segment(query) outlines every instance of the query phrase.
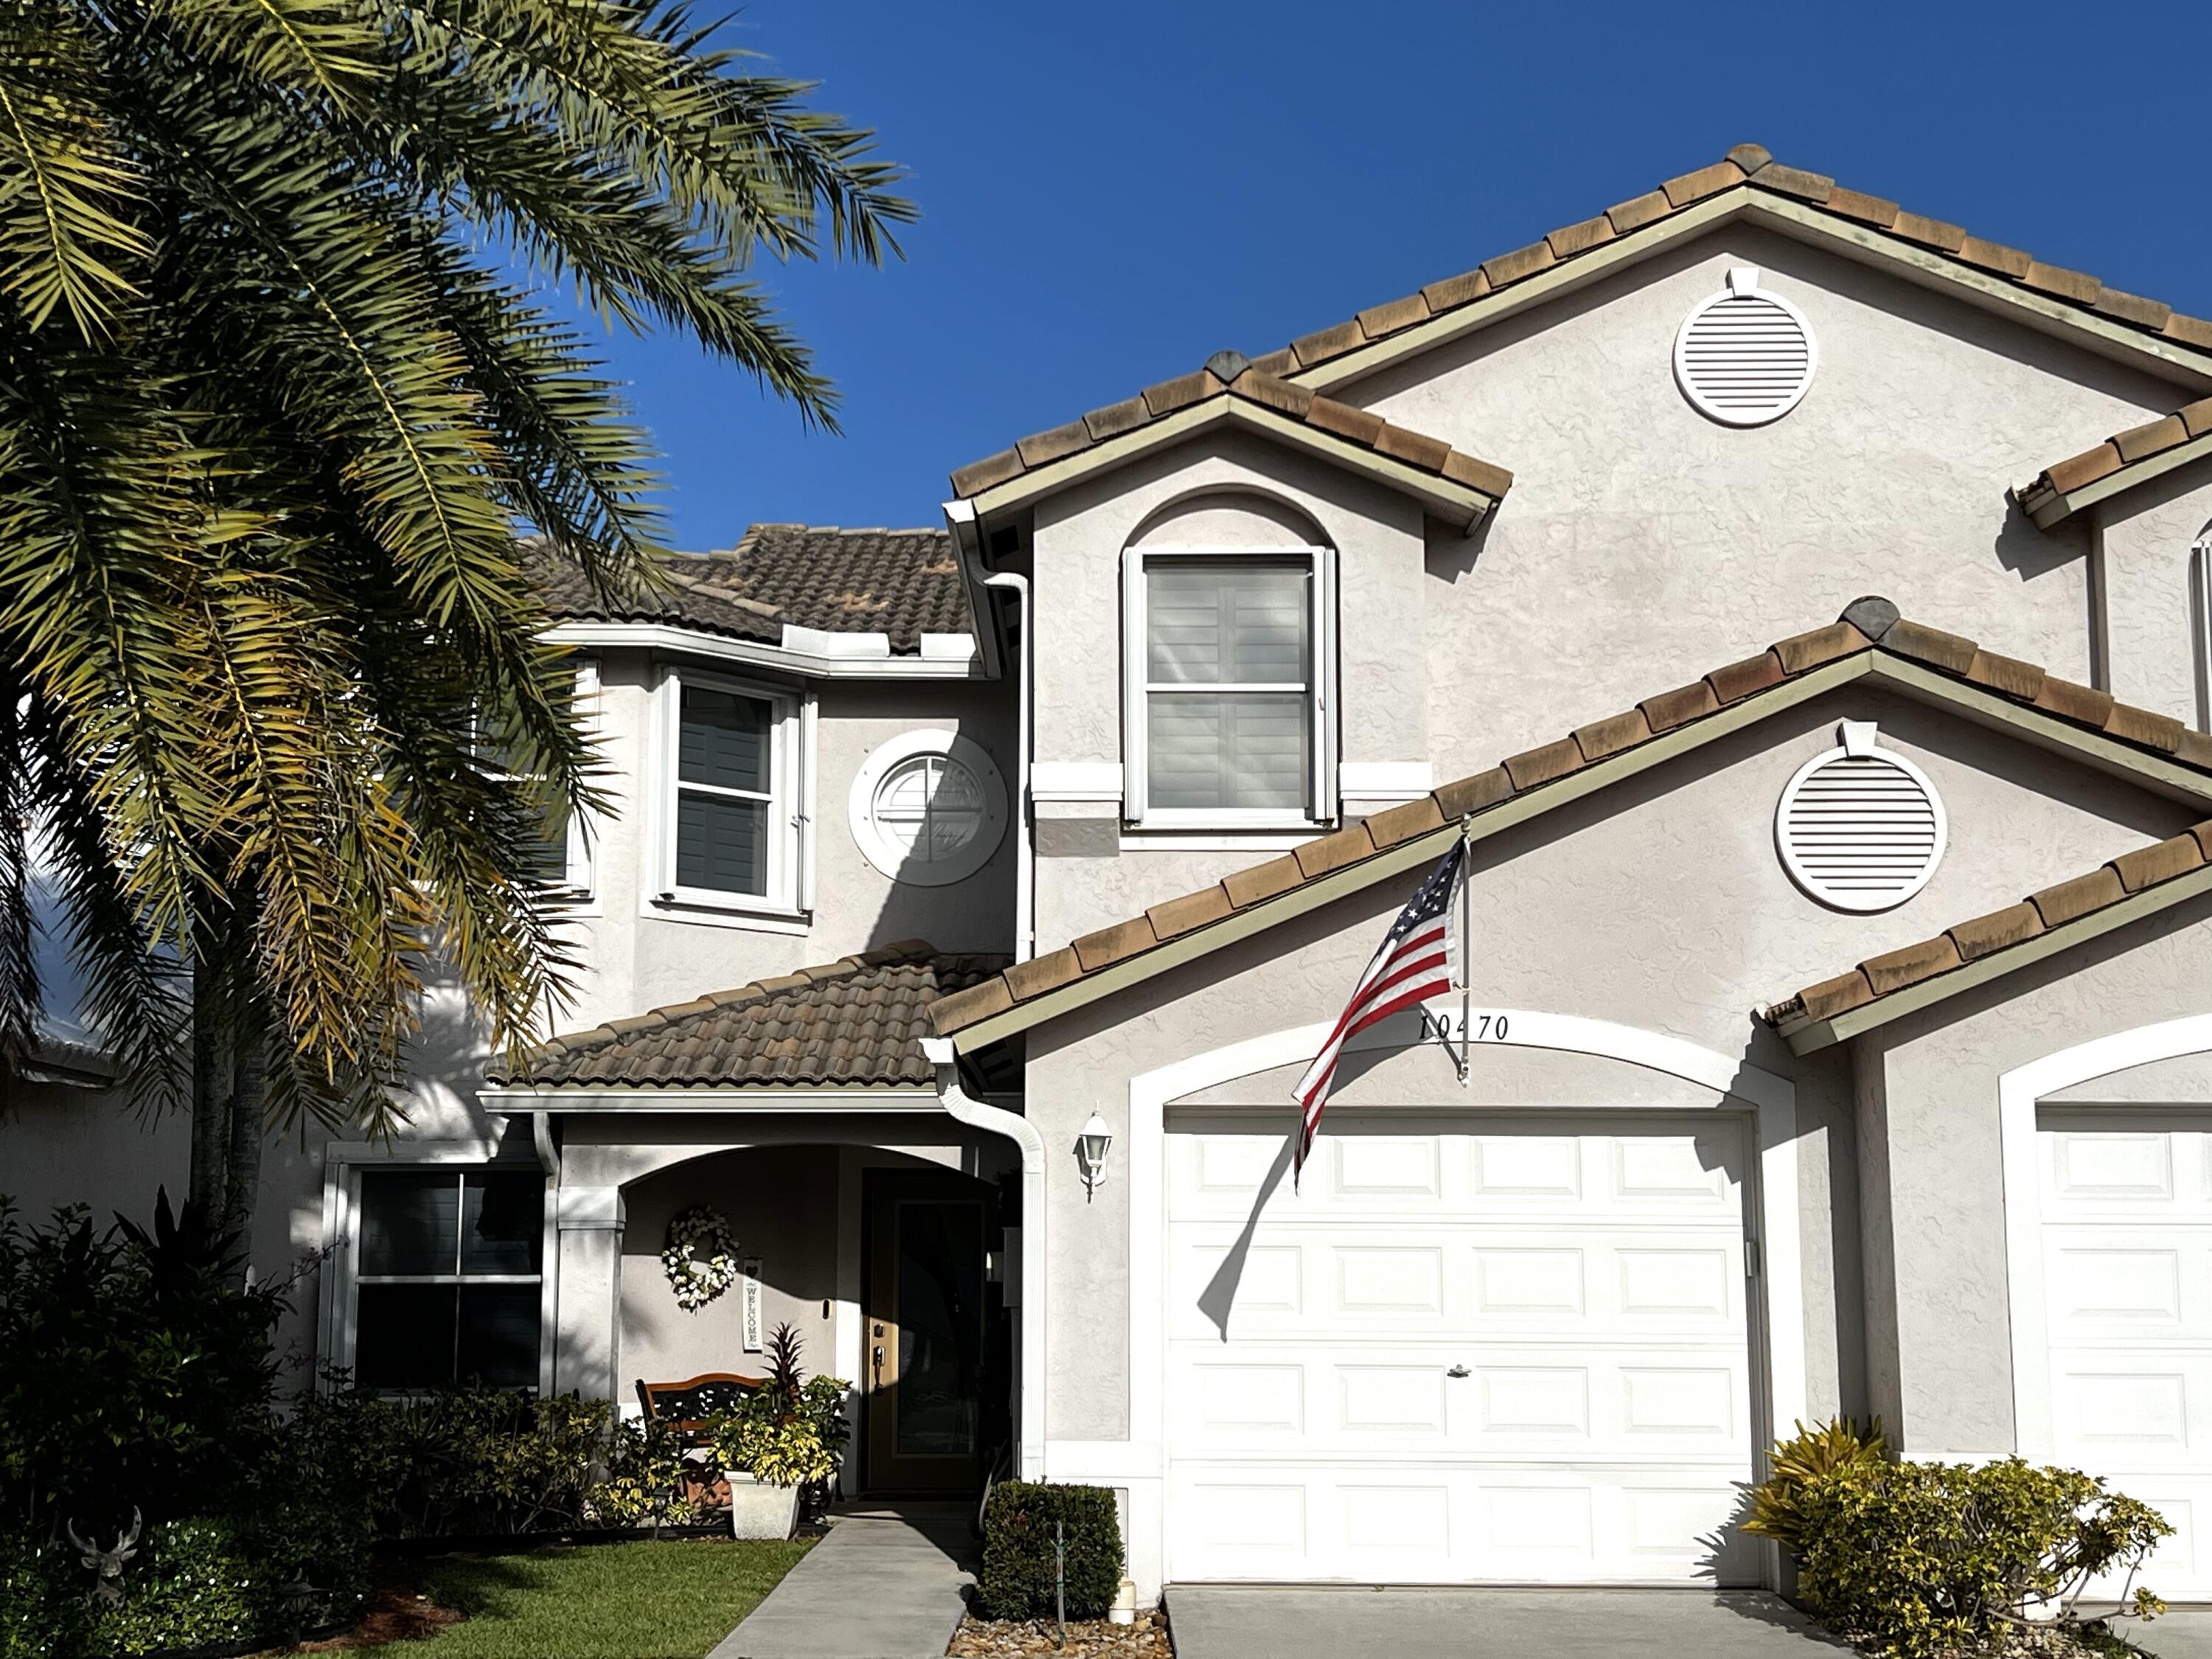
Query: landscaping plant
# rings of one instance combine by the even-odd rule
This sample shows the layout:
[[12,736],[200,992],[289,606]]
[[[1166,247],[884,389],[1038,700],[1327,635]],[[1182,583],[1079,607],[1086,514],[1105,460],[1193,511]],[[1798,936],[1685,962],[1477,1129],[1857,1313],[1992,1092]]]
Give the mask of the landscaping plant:
[[1057,1579],[1055,1522],[1063,1530],[1066,1549],[1066,1615],[1070,1620],[1102,1618],[1112,1606],[1124,1571],[1123,1547],[1114,1492],[1103,1487],[1004,1480],[993,1487],[984,1514],[982,1555],[977,1585],[978,1609],[992,1620],[1047,1619],[1055,1614]]
[[1844,1468],[1876,1466],[1885,1462],[1885,1438],[1877,1419],[1862,1432],[1849,1418],[1839,1417],[1810,1431],[1799,1420],[1794,1437],[1774,1445],[1769,1459],[1770,1474],[1751,1493],[1751,1516],[1741,1524],[1744,1532],[1775,1540],[1794,1553],[1802,1553],[1804,1538],[1802,1501],[1812,1484]]
[[[1933,1659],[1982,1648],[2017,1630],[2079,1633],[2094,1621],[2121,1615],[2154,1618],[2165,1605],[2134,1577],[2170,1526],[2152,1509],[2077,1471],[2034,1467],[2015,1457],[1983,1465],[1887,1462],[1871,1454],[1869,1443],[1832,1427],[1778,1448],[1776,1474],[1753,1493],[1753,1517],[1745,1529],[1784,1540],[1798,1561],[1798,1593],[1808,1607],[1835,1628],[1899,1659]],[[2118,1586],[2092,1602],[2090,1586]]]

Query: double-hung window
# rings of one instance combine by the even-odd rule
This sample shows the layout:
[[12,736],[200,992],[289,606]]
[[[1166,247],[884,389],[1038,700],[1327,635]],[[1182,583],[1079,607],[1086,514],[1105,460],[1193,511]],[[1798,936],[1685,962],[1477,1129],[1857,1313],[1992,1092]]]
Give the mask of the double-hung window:
[[[592,890],[591,838],[588,827],[572,812],[565,799],[545,802],[545,818],[527,845],[518,849],[521,859],[514,874],[558,898],[566,900],[587,898]],[[532,775],[521,769],[514,753],[514,745],[477,724],[471,744],[485,771],[497,781],[526,782]],[[584,663],[577,669],[575,708],[589,731],[596,720],[599,677],[596,663]]]
[[466,1383],[531,1389],[538,1384],[545,1181],[540,1171],[442,1167],[432,1169],[368,1170],[360,1176],[352,1358],[355,1382],[369,1389],[404,1393]]
[[662,896],[664,900],[727,908],[795,913],[805,904],[803,864],[805,708],[801,697],[791,693],[683,670],[671,670],[662,687],[665,792]]
[[1133,550],[1126,567],[1125,816],[1136,823],[1164,827],[1309,827],[1332,816],[1333,717],[1326,688],[1332,661],[1328,600],[1331,568],[1326,549],[1300,548],[1274,550]]

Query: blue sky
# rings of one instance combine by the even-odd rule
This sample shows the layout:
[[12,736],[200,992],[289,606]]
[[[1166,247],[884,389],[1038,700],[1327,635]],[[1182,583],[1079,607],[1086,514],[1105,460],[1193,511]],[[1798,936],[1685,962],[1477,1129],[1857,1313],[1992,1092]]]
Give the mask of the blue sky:
[[1788,161],[2202,316],[2212,316],[2212,147],[2205,140],[2212,3],[2185,0],[2100,7],[1957,0],[1655,3],[1258,5],[1249,2],[896,5],[869,0],[752,0],[729,30],[785,73],[823,82],[817,102],[879,130],[882,153],[907,165],[923,217],[886,269],[767,268],[762,275],[842,392],[842,436],[811,433],[740,374],[668,339],[611,339],[609,358],[663,453],[673,545],[726,546],[753,520],[893,526],[937,523],[948,471],[1234,347],[1255,354],[1516,246],[1756,139]]

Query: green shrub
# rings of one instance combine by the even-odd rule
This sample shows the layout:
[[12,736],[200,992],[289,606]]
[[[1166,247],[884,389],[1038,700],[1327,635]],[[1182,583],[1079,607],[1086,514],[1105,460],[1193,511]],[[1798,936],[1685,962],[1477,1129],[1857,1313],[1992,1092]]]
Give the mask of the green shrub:
[[[1801,1596],[1814,1613],[1852,1637],[1870,1639],[1902,1659],[1925,1659],[1984,1644],[2001,1628],[2033,1614],[2067,1627],[2112,1607],[2081,1610],[2078,1601],[2087,1581],[2118,1572],[2128,1582],[2170,1527],[2148,1506],[2106,1490],[2102,1480],[2011,1459],[1980,1467],[1848,1460],[1808,1482],[1796,1499]],[[2148,1589],[2122,1591],[2122,1608],[2148,1619],[2164,1608]]]
[[122,1602],[91,1606],[88,1644],[96,1652],[131,1655],[237,1642],[264,1633],[264,1615],[274,1589],[262,1578],[232,1524],[194,1519],[149,1527],[142,1540],[139,1557],[125,1571]]
[[1055,1611],[1055,1522],[1065,1529],[1066,1612],[1071,1620],[1102,1617],[1112,1606],[1123,1571],[1123,1549],[1114,1492],[1097,1486],[1006,1481],[994,1486],[986,1508],[981,1566],[977,1586],[978,1602],[986,1617],[999,1619],[1050,1618]]
[[590,1520],[600,1526],[659,1526],[690,1518],[690,1508],[683,1498],[694,1469],[684,1462],[680,1437],[664,1421],[642,1418],[614,1420],[599,1475],[585,1500]]
[[733,1410],[714,1419],[711,1428],[715,1454],[722,1469],[750,1472],[764,1483],[785,1487],[835,1481],[841,1466],[847,1436],[843,1405],[849,1384],[840,1379],[817,1375],[800,1387],[772,1385],[741,1396]]
[[271,1334],[288,1302],[283,1280],[249,1288],[236,1282],[234,1245],[188,1212],[180,1222],[161,1196],[150,1234],[125,1222],[102,1233],[82,1207],[58,1212],[48,1226],[26,1226],[0,1197],[0,1528],[50,1540],[70,1522],[86,1533],[127,1525],[134,1505],[155,1520],[222,1507],[240,1470],[252,1465],[272,1435],[276,1367]]
[[1802,1505],[1807,1490],[1816,1481],[1843,1468],[1878,1466],[1884,1462],[1885,1440],[1877,1419],[1863,1432],[1848,1419],[1840,1417],[1811,1431],[1799,1421],[1794,1438],[1776,1443],[1770,1456],[1770,1475],[1751,1492],[1751,1516],[1741,1524],[1744,1532],[1776,1540],[1794,1553],[1802,1553],[1805,1536]]
[[89,1615],[79,1583],[71,1583],[66,1572],[76,1564],[73,1553],[53,1547],[40,1547],[0,1539],[0,1659],[70,1659],[85,1651]]

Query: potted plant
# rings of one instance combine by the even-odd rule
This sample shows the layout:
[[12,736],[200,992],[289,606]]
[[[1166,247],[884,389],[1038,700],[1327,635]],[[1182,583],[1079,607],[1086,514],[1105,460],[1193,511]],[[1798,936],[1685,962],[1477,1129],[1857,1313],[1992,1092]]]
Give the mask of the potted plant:
[[730,1486],[732,1535],[744,1539],[786,1538],[793,1528],[803,1490],[835,1482],[846,1440],[842,1407],[847,1385],[838,1379],[820,1376],[801,1384],[799,1335],[787,1323],[770,1338],[771,1376],[765,1385],[715,1422],[713,1447]]

